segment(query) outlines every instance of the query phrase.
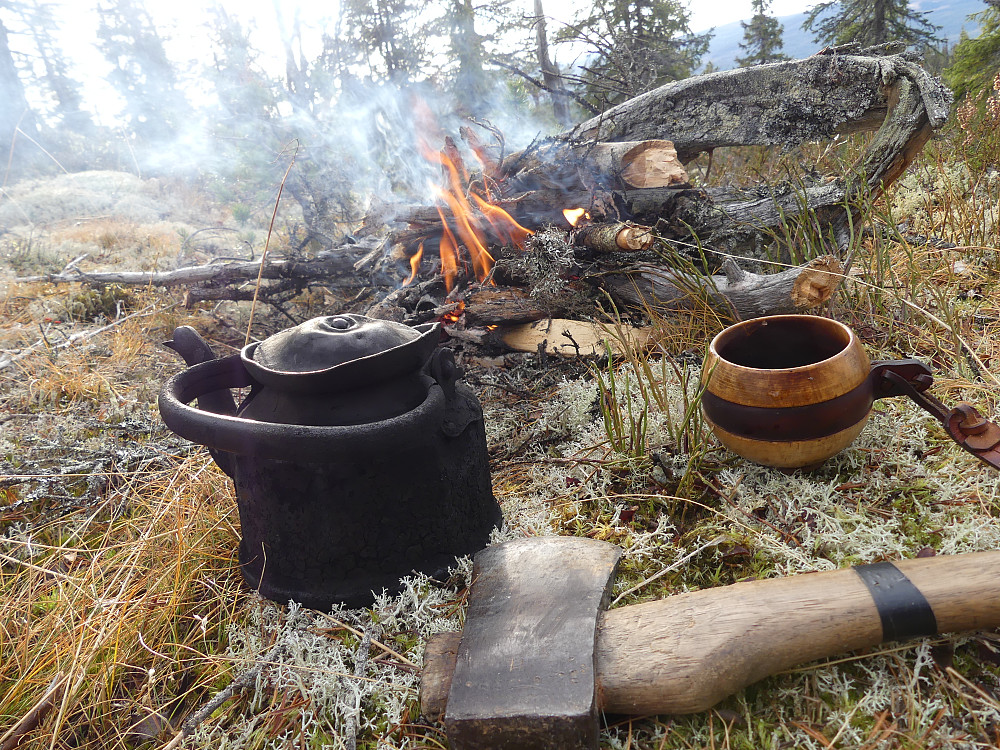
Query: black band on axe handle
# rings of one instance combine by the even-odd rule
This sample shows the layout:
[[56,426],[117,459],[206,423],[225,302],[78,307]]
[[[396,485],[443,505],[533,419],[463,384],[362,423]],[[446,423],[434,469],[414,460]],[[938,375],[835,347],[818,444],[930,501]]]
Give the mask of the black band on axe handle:
[[884,641],[897,640],[938,634],[936,619],[932,608],[924,596],[914,584],[890,561],[856,566],[853,568],[864,582],[871,594],[881,619]]

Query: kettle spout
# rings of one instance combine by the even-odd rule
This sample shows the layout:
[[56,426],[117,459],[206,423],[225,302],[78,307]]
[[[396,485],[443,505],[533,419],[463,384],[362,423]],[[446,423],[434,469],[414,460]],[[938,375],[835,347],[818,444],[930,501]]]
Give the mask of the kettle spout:
[[[181,326],[174,330],[172,339],[162,344],[178,353],[185,361],[188,366],[193,366],[216,359],[216,355],[202,336],[193,328],[189,326]],[[236,404],[228,388],[203,394],[198,399],[198,407],[205,411],[223,415],[234,416],[238,410]]]
[[163,345],[178,353],[185,361],[187,365],[191,366],[217,358],[210,346],[200,334],[192,326],[181,326],[174,330],[172,339],[164,342]]

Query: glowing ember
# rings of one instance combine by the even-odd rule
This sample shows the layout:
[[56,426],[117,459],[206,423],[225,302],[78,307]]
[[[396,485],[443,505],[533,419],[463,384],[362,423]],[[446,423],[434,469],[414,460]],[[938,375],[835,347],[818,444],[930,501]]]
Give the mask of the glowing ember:
[[444,325],[456,323],[460,318],[464,310],[465,305],[465,301],[459,301],[457,305],[451,310],[441,316],[440,321]]
[[564,209],[563,212],[564,216],[571,226],[576,227],[582,218],[589,218],[586,209],[580,208],[575,208],[573,209]]

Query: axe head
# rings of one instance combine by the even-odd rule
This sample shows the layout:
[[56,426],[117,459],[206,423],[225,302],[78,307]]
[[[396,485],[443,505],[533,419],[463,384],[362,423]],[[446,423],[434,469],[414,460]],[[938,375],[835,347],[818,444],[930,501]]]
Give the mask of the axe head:
[[453,750],[518,748],[561,749],[598,748],[599,730],[596,694],[595,647],[599,615],[607,606],[621,550],[615,545],[583,538],[539,537],[491,546],[476,555],[466,623],[458,650],[445,713],[445,725]]

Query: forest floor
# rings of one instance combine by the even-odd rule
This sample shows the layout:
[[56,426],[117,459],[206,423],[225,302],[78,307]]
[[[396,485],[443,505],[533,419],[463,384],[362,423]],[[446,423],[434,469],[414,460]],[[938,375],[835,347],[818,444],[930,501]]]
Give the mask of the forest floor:
[[[447,748],[443,728],[420,717],[417,689],[424,645],[430,633],[461,628],[472,564],[461,559],[447,582],[414,576],[398,596],[381,596],[371,609],[320,611],[266,601],[243,586],[235,560],[240,533],[233,488],[205,450],[169,433],[159,418],[155,399],[165,379],[184,366],[162,343],[177,325],[192,325],[226,355],[243,345],[250,314],[248,302],[185,307],[182,291],[13,282],[16,277],[59,271],[75,260],[81,268],[162,269],[260,253],[270,209],[233,211],[191,184],[93,171],[10,185],[0,207],[0,499],[0,747],[163,747]],[[697,411],[699,359],[724,320],[696,314],[653,321],[659,343],[650,353],[601,362],[510,354],[488,366],[467,366],[467,378],[484,405],[494,489],[507,521],[494,540],[553,534],[585,536],[617,543],[626,551],[616,588],[617,606],[745,580],[840,568],[860,563],[1000,548],[1000,474],[958,449],[930,416],[902,398],[879,401],[861,438],[816,471],[786,473],[749,464],[718,446]],[[997,230],[1000,175],[957,131],[930,145],[905,177],[867,209],[868,231],[858,238],[852,272],[824,314],[853,326],[872,358],[920,357],[935,369],[934,394],[950,405],[964,399],[996,419],[1000,397],[1000,243]],[[897,642],[808,664],[768,678],[692,716],[606,717],[601,746],[612,748],[983,748],[1000,746],[1000,631]],[[312,293],[294,308],[299,320],[340,310],[338,298]],[[258,308],[252,334],[260,339],[287,325],[288,320]],[[755,151],[739,169],[758,176],[773,156]],[[295,221],[294,211],[284,206],[274,247]]]

